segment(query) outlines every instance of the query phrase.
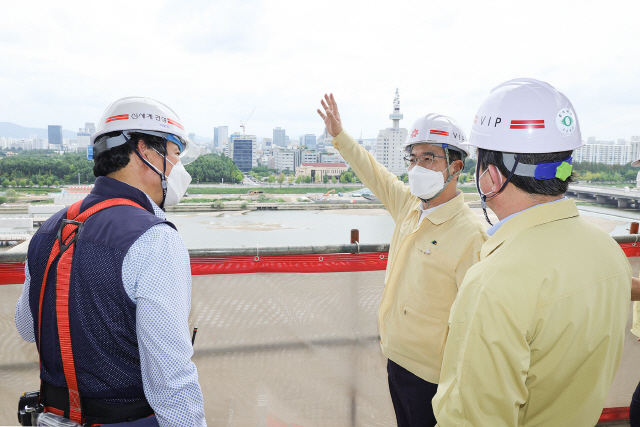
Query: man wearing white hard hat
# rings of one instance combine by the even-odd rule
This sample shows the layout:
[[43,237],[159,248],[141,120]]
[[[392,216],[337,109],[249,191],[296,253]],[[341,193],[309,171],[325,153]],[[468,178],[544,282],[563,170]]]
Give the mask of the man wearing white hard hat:
[[549,84],[532,79],[515,79],[497,86],[481,106],[474,121],[469,145],[479,148],[476,181],[483,203],[495,213],[500,221],[487,230],[491,237],[482,248],[479,262],[469,269],[452,307],[439,387],[432,404],[439,426],[592,426],[597,423],[621,358],[630,298],[631,270],[625,255],[617,243],[604,231],[581,218],[573,201],[563,197],[571,180],[572,151],[582,145],[578,118],[570,101]]
[[23,339],[36,343],[40,358],[41,402],[48,417],[64,417],[81,424],[107,424],[151,426],[205,426],[203,400],[195,365],[191,362],[192,350],[188,322],[191,299],[190,259],[187,250],[174,225],[167,221],[163,208],[178,203],[192,179],[182,165],[197,158],[200,149],[187,137],[180,119],[168,106],[149,98],[131,97],[118,100],[106,109],[91,140],[88,155],[94,162],[95,185],[87,197],[48,219],[33,237],[29,245],[23,293],[16,307],[16,324]]
[[453,119],[442,115],[428,114],[415,122],[404,146],[409,173],[409,188],[375,159],[350,136],[344,131],[334,97],[325,95],[322,105],[325,111],[317,110],[333,138],[332,143],[347,161],[360,179],[383,203],[396,223],[390,247],[383,295],[379,308],[378,323],[383,354],[389,358],[387,367],[390,392],[399,427],[423,427],[436,425],[430,402],[437,389],[444,345],[447,336],[449,311],[466,271],[478,260],[477,255],[486,238],[485,227],[464,202],[463,194],[456,189],[457,178],[469,153],[463,144],[465,136]]

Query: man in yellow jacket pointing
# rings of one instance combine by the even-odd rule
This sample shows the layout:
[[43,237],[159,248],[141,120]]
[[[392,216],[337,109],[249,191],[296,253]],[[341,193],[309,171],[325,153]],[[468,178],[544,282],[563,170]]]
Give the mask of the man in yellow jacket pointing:
[[490,237],[482,248],[479,262],[469,269],[452,307],[440,381],[433,407],[439,426],[525,427],[559,426],[584,427],[596,425],[620,361],[630,300],[631,268],[619,245],[604,231],[581,218],[574,202],[563,197],[571,180],[571,152],[582,145],[577,116],[570,101],[561,93],[546,83],[531,79],[516,79],[504,83],[494,89],[479,110],[473,126],[469,144],[478,147],[477,186],[483,201],[501,220],[487,231]]
[[385,205],[396,223],[390,247],[383,295],[380,303],[378,323],[383,354],[388,357],[388,377],[390,391],[399,427],[433,427],[435,422],[430,402],[436,392],[445,341],[447,336],[449,311],[468,268],[478,260],[478,253],[486,238],[485,227],[464,202],[463,194],[456,190],[457,176],[462,171],[468,151],[462,144],[465,140],[464,134],[451,118],[431,113],[415,121],[405,144],[406,159],[409,169],[409,188],[375,159],[343,130],[335,98],[325,95],[324,112],[317,110],[333,138],[332,143],[347,161],[360,179]]

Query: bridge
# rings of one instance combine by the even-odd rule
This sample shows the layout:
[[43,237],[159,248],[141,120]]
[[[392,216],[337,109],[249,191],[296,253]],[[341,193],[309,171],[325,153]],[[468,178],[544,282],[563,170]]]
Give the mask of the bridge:
[[30,234],[26,233],[20,233],[22,234],[14,233],[0,233],[0,246],[10,246],[8,245],[24,242],[30,238]]
[[640,189],[633,187],[617,188],[613,188],[576,185],[570,185],[566,195],[573,198],[604,204],[616,205],[619,208],[631,208],[640,209]]

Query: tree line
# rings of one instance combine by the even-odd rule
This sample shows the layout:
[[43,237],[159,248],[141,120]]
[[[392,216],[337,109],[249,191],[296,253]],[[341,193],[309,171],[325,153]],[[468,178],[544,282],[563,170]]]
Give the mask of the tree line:
[[[63,184],[92,184],[96,181],[93,172],[93,161],[87,160],[86,154],[72,153],[59,154],[48,150],[40,150],[36,151],[22,151],[9,156],[0,151],[0,185],[7,187],[55,186]],[[223,155],[207,154],[199,157],[193,162],[185,167],[193,178],[193,183],[219,183],[223,181],[229,183],[237,183],[242,181],[243,175],[230,158]]]
[[[92,184],[96,181],[93,172],[93,161],[86,160],[86,154],[74,153],[66,153],[62,155],[48,150],[20,151],[16,154],[9,156],[0,151],[0,184],[4,187],[56,186],[63,184]],[[194,183],[242,183],[243,174],[228,156],[221,154],[207,154],[199,156],[196,160],[185,167],[192,177]],[[639,169],[629,165],[608,165],[600,163],[573,163],[573,170],[578,180],[595,183],[618,183],[635,182]],[[292,171],[277,172],[264,166],[253,168],[249,174],[259,179],[266,177],[268,182],[291,183],[311,183],[311,177],[295,177]],[[334,182],[351,183],[360,182],[350,168],[340,175],[339,179],[324,177],[322,183]],[[466,159],[463,173],[460,178],[460,182],[471,181],[476,164],[475,159]],[[404,174],[401,179],[406,181],[408,177]]]

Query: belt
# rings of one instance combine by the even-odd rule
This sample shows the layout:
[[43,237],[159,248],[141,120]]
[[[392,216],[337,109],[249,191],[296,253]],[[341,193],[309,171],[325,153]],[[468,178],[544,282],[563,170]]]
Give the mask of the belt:
[[[131,403],[110,403],[97,399],[81,397],[83,417],[86,424],[108,424],[134,421],[154,414],[153,410],[147,401],[143,397],[141,402]],[[41,394],[42,402],[45,407],[53,408],[60,412],[64,413],[64,417],[69,418],[69,392],[67,388],[59,388],[42,381],[41,390]]]

